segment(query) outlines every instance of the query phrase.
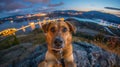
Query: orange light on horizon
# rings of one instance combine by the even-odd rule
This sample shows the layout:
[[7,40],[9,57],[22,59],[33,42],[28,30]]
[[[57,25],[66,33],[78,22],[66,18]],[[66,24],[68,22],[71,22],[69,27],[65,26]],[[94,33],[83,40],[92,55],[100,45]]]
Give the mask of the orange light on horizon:
[[34,16],[45,16],[47,14],[43,13],[39,13],[37,14],[32,15]]

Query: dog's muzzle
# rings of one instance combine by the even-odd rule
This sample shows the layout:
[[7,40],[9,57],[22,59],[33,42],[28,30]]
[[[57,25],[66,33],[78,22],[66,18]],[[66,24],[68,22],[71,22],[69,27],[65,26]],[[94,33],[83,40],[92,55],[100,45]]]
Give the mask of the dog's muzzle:
[[53,48],[58,49],[60,49],[64,47],[64,40],[62,38],[58,37],[56,37],[54,41],[54,43]]

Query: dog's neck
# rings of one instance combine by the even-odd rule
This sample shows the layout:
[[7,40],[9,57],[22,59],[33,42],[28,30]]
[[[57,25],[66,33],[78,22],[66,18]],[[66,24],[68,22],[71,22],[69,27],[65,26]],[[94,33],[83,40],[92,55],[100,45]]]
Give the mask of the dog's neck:
[[[64,48],[60,51],[53,50],[52,48],[48,47],[48,51],[52,54],[57,58],[61,58],[61,54],[63,58],[65,58],[72,54],[72,44],[68,44],[70,45],[68,46],[64,49]],[[69,49],[71,50],[68,50]]]
[[58,51],[54,50],[52,50],[54,55],[57,56],[55,57],[60,59],[63,58],[63,50]]

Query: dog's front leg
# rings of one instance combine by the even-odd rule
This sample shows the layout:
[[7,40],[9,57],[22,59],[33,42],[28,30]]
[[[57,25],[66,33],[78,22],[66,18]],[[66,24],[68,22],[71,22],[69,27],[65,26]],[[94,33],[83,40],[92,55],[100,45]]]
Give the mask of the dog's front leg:
[[74,61],[73,55],[72,53],[69,57],[65,58],[65,63],[66,61],[65,66],[68,67],[77,67],[75,62]]
[[45,67],[54,67],[54,63],[50,61],[51,62],[47,62],[45,65]]
[[46,62],[45,67],[54,67],[56,59],[54,55],[48,51],[46,53],[46,57],[45,58]]

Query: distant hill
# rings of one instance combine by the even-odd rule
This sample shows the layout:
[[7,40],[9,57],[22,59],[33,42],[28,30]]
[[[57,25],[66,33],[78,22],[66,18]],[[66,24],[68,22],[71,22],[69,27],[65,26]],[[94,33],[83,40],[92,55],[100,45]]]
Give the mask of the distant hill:
[[52,12],[57,13],[63,12],[66,13],[68,12],[75,13],[80,11],[72,10],[57,10]]
[[98,11],[91,11],[87,12],[84,12],[82,15],[88,18],[97,18],[109,21],[115,23],[120,23],[120,18],[112,14],[100,12]]
[[[115,15],[111,14],[98,11],[90,11],[86,12],[82,11],[70,10],[63,10],[65,11],[61,10],[56,11],[52,12],[57,16],[74,16],[84,18],[96,18],[105,20],[111,22],[119,24],[120,22],[120,17],[118,17]],[[67,14],[70,12],[71,13],[77,13],[82,12],[82,14],[75,15],[71,15]],[[64,12],[64,14],[61,13]]]

